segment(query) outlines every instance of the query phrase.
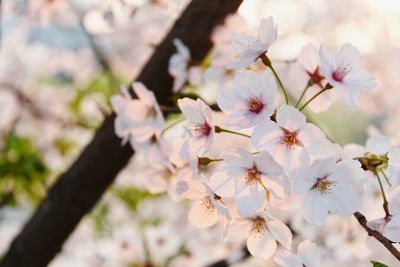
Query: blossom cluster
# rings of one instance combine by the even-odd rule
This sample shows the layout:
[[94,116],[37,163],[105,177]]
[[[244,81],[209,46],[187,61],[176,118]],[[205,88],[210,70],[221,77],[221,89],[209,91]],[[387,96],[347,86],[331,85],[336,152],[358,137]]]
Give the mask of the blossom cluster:
[[[331,213],[347,221],[354,213],[364,210],[369,201],[374,198],[374,190],[379,186],[383,207],[380,217],[368,223],[369,227],[378,231],[391,242],[400,242],[400,149],[384,135],[377,134],[369,139],[366,146],[350,144],[343,147],[329,139],[321,128],[311,122],[304,112],[307,108],[314,112],[326,111],[333,102],[342,100],[345,104],[355,106],[358,102],[359,95],[376,87],[375,78],[362,66],[359,50],[350,44],[344,44],[338,51],[323,43],[320,47],[309,44],[302,49],[296,61],[288,63],[287,77],[283,80],[268,55],[268,50],[277,38],[277,27],[271,18],[261,20],[256,36],[241,34],[234,36],[232,44],[237,51],[237,57],[224,65],[217,64],[206,67],[190,65],[190,52],[179,39],[174,41],[177,51],[170,59],[169,72],[174,78],[173,90],[179,98],[176,103],[180,113],[166,120],[163,115],[163,107],[158,104],[157,97],[140,82],[133,83],[132,87],[136,98],[132,98],[127,89],[122,87],[122,95],[113,95],[111,102],[116,115],[115,132],[124,142],[129,142],[136,152],[145,156],[141,174],[147,177],[146,187],[152,193],[166,192],[175,200],[188,199],[193,204],[187,218],[195,227],[206,228],[218,224],[222,240],[236,242],[246,241],[247,248],[252,255],[261,259],[273,258],[279,266],[321,266],[320,252],[315,243],[305,238],[298,246],[296,255],[291,252],[296,218],[295,214],[300,213],[308,225],[322,225],[328,223]],[[216,103],[207,102],[204,97],[195,97],[187,92],[188,87],[198,87],[207,82],[216,84],[218,89]],[[232,76],[232,81],[226,82]]]

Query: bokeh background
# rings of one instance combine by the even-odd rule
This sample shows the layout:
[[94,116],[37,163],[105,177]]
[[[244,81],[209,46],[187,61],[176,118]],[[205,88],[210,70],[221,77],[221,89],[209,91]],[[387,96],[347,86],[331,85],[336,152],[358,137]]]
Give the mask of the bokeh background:
[[[72,162],[91,139],[103,116],[111,111],[109,97],[119,91],[119,84],[129,84],[189,1],[183,0],[3,0],[1,4],[0,71],[0,255],[5,252],[9,244],[45,194],[47,189]],[[362,52],[365,65],[377,77],[378,86],[372,93],[364,94],[359,107],[351,108],[336,103],[328,112],[309,115],[326,130],[329,137],[341,144],[354,143],[364,144],[367,136],[382,132],[394,139],[399,138],[400,108],[399,88],[400,84],[400,0],[245,0],[238,12],[240,17],[231,18],[224,31],[215,40],[217,48],[229,45],[227,41],[233,32],[257,27],[261,18],[273,16],[278,26],[279,37],[269,51],[270,58],[279,63],[295,59],[302,46],[310,43],[319,44],[323,42],[337,47],[349,41]],[[241,247],[236,244],[224,244],[219,237],[218,229],[198,230],[186,220],[188,203],[176,203],[163,194],[151,195],[145,190],[145,177],[136,174],[134,158],[95,208],[81,223],[50,266],[102,266],[113,267],[140,266],[149,257],[155,266],[202,266],[233,254]],[[353,266],[369,266],[368,261],[362,261],[362,255],[338,258],[346,263],[354,260]],[[265,266],[265,262],[249,259],[243,266]],[[280,71],[285,72],[285,66],[281,63]]]

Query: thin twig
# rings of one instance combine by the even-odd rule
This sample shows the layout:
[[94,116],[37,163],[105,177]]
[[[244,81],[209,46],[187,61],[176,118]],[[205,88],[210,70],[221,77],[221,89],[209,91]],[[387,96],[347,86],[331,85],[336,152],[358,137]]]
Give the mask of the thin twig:
[[370,228],[367,224],[367,221],[364,215],[359,212],[355,212],[354,215],[358,221],[361,226],[365,229],[368,234],[368,235],[373,237],[383,245],[385,246],[390,253],[400,261],[400,252],[393,246],[393,242],[388,239],[385,237],[379,232]]

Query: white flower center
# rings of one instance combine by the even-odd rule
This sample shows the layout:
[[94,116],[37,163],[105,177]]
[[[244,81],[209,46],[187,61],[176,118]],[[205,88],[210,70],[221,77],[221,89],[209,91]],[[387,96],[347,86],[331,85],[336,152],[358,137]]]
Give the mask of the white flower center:
[[344,79],[350,71],[352,67],[347,64],[341,63],[337,68],[332,74],[332,78],[336,81],[339,82],[343,82]]
[[247,100],[248,107],[250,112],[252,112],[258,114],[262,111],[264,107],[264,103],[262,102],[260,97],[256,96],[250,96]]

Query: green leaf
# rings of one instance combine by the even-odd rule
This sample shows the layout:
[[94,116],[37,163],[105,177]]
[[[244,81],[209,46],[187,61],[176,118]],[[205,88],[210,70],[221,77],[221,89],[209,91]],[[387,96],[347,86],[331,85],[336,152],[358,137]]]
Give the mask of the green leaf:
[[14,133],[10,133],[5,139],[2,147],[0,147],[0,199],[7,204],[12,204],[18,201],[22,196],[35,202],[39,201],[45,194],[45,187],[49,171],[43,160],[39,150],[34,142],[28,138],[19,136]]
[[391,267],[389,266],[384,264],[376,261],[370,261],[373,266],[374,267]]
[[158,197],[160,195],[154,195],[148,192],[139,190],[139,189],[131,187],[127,188],[119,188],[114,190],[114,192],[132,211],[136,211],[138,205],[143,201],[150,198]]

